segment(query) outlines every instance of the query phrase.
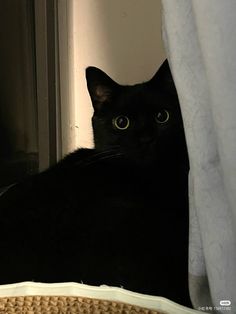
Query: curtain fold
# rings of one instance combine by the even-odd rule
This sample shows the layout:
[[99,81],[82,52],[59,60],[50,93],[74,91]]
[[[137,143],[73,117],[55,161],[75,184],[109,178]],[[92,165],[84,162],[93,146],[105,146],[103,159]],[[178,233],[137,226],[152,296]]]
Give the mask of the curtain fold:
[[[189,283],[191,299],[195,308],[208,312],[225,313],[236,313],[236,34],[236,1],[232,0],[223,1],[219,0],[174,0],[162,0],[163,38],[168,58],[178,93],[183,117],[190,162],[189,188],[190,202],[189,268]],[[222,305],[223,300],[229,301],[227,306]]]

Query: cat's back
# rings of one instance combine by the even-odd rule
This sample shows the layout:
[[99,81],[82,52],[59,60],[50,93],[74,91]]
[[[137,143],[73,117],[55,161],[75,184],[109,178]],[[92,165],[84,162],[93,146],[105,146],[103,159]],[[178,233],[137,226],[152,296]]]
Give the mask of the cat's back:
[[65,157],[61,162],[41,173],[32,176],[7,188],[0,196],[0,221],[7,217],[18,220],[18,216],[23,216],[34,212],[34,216],[41,215],[47,215],[61,211],[79,211],[84,212],[96,204],[97,208],[101,202],[106,203],[116,197],[119,204],[119,199],[125,199],[129,193],[132,197],[135,190],[135,183],[139,179],[142,184],[142,173],[120,153],[112,150],[106,151],[99,151],[95,149],[80,149]]
[[[49,228],[57,233],[61,227],[68,231],[74,223],[75,227],[80,225],[80,221],[89,221],[94,225],[98,222],[106,221],[104,226],[108,228],[115,222],[117,226],[124,221],[129,224],[133,221],[151,223],[154,216],[160,220],[167,219],[168,216],[173,217],[178,214],[178,203],[181,205],[187,194],[185,190],[185,183],[176,182],[180,175],[175,176],[177,180],[170,181],[166,166],[143,166],[135,164],[118,151],[99,151],[95,149],[79,149],[68,156],[55,166],[45,171],[11,187],[0,197],[0,223],[3,229],[19,231],[23,238],[27,232],[34,234],[36,230]],[[184,195],[180,200],[179,195]]]

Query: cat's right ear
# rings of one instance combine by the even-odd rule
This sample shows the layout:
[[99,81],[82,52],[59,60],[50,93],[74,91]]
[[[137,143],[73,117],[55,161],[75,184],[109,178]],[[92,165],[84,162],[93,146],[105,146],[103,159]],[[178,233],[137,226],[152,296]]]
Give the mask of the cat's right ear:
[[101,109],[103,105],[111,102],[118,89],[119,85],[115,82],[105,73],[101,70],[95,67],[88,67],[86,70],[86,74],[87,86],[91,99],[95,111],[96,111]]
[[177,93],[175,85],[170,68],[167,59],[162,63],[162,64],[155,75],[153,77],[149,82],[150,86],[151,84],[155,87],[157,85],[161,86],[162,89],[169,93],[173,95],[177,95]]

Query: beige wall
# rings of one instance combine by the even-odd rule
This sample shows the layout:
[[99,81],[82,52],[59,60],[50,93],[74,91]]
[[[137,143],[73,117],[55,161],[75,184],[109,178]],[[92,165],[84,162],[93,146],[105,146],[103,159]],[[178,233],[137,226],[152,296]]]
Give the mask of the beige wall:
[[72,28],[69,39],[70,50],[69,54],[70,58],[70,87],[71,95],[70,99],[73,105],[71,121],[71,128],[73,143],[70,143],[70,147],[77,146],[88,147],[92,146],[92,133],[90,120],[92,113],[91,103],[87,92],[85,78],[85,68],[91,65],[97,66],[106,72],[113,78],[122,84],[130,84],[143,81],[149,79],[156,71],[161,62],[164,58],[164,53],[161,39],[160,0],[70,0],[70,11],[73,17],[70,24]]

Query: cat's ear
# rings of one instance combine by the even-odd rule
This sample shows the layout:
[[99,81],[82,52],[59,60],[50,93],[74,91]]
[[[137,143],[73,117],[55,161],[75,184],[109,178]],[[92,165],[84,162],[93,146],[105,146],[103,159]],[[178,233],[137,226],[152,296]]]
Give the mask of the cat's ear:
[[163,89],[167,92],[173,94],[173,95],[177,95],[177,93],[175,85],[167,59],[162,63],[162,64],[156,73],[153,77],[149,82],[153,86],[158,84]]
[[105,73],[101,70],[95,67],[88,67],[86,70],[86,74],[87,86],[91,99],[94,109],[95,110],[100,110],[104,103],[105,104],[111,102],[114,96],[118,89],[119,85],[115,82]]

